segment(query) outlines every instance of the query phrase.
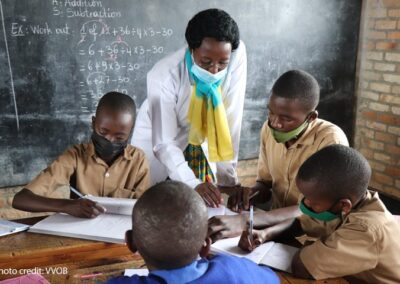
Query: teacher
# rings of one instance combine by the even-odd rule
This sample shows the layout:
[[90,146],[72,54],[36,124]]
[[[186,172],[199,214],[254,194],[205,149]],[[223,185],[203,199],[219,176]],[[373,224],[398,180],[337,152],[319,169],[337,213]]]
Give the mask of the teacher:
[[227,12],[217,9],[208,9],[198,13],[188,23],[185,34],[188,45],[158,61],[147,75],[147,97],[140,109],[131,143],[144,150],[150,163],[152,184],[168,179],[180,181],[192,186],[202,197],[208,206],[215,207],[221,202],[220,193],[214,182],[220,187],[235,187],[238,183],[236,168],[238,154],[246,84],[247,62],[245,44],[240,41],[238,26]]

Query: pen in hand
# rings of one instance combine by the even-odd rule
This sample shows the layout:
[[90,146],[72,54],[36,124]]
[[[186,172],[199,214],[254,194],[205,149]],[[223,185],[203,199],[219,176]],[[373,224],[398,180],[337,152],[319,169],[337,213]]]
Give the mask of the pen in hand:
[[[83,199],[86,197],[83,195],[77,190],[71,186],[70,185],[70,190],[76,194],[79,198]],[[103,212],[101,213],[105,213],[107,211],[105,207],[100,204],[99,205],[96,201],[95,204],[103,209]]]
[[249,231],[251,244],[253,245],[253,222],[254,218],[253,205],[250,206],[249,223]]
[[80,198],[84,198],[84,196],[77,190],[71,186],[70,185],[70,190],[74,193]]

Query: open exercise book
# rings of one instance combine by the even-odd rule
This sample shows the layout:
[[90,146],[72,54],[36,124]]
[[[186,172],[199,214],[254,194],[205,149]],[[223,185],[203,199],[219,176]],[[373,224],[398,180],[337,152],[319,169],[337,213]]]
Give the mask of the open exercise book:
[[91,199],[106,208],[106,213],[100,215],[93,219],[81,218],[76,217],[66,214],[59,213],[52,215],[37,223],[29,229],[29,232],[39,233],[63,236],[101,241],[113,243],[124,243],[125,232],[130,229],[132,224],[131,219],[132,210],[136,201],[135,199],[101,197],[87,196],[85,198]]
[[[85,198],[91,199],[106,208],[106,213],[100,215],[93,219],[80,218],[60,213],[52,215],[37,223],[29,229],[29,232],[55,235],[78,238],[94,240],[113,243],[125,243],[125,232],[132,228],[131,216],[134,205],[137,200],[133,199],[114,198],[102,197],[86,196]],[[223,206],[217,208],[209,208],[209,218],[216,215],[236,214]]]
[[27,225],[18,223],[11,221],[5,220],[1,220],[0,218],[0,236],[4,236],[15,233],[23,231],[28,229],[30,227]]
[[211,248],[211,252],[216,253],[224,254],[233,255],[240,257],[244,257],[258,264],[266,265],[273,268],[291,273],[291,263],[294,256],[298,249],[294,247],[279,243],[271,241],[263,244],[258,247],[250,253],[245,251],[238,247],[238,244],[240,237],[236,237],[234,238],[222,239],[212,244]]

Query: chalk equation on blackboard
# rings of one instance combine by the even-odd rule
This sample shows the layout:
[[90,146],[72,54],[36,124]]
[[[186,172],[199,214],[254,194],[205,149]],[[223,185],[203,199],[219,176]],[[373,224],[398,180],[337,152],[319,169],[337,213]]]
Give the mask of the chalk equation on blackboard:
[[[88,16],[78,22],[72,19],[72,13],[87,11],[94,12],[99,10],[110,11],[110,9],[104,5],[103,1],[85,0],[49,0],[49,8],[53,18],[57,16],[60,20],[45,20],[41,22],[33,22],[19,19],[11,22],[8,27],[9,36],[14,39],[26,37],[31,40],[54,42],[66,40],[72,43],[69,51],[75,57],[77,66],[75,70],[79,73],[73,76],[78,79],[74,82],[79,90],[79,94],[82,103],[80,107],[82,114],[86,114],[92,111],[100,97],[106,92],[112,90],[128,94],[136,99],[134,84],[137,80],[143,80],[142,69],[148,67],[150,57],[157,56],[162,57],[165,51],[163,43],[173,36],[174,32],[171,27],[159,26],[144,26],[123,24],[108,17],[96,17]],[[124,15],[116,8],[112,8],[114,13],[118,13],[120,18]],[[63,64],[55,66],[56,69],[63,68]]]
[[[155,37],[171,37],[173,34],[173,29],[165,27],[132,27],[128,25],[120,26],[112,26],[102,19],[97,20],[90,20],[82,24],[79,30],[80,35],[80,39],[76,45],[76,53],[80,61],[79,71],[86,75],[79,83],[79,88],[87,88],[88,92],[84,92],[81,96],[83,101],[97,101],[104,94],[105,90],[113,90],[128,94],[128,90],[132,88],[132,84],[135,72],[141,69],[149,55],[162,55],[164,52],[164,46],[145,41],[146,38]],[[87,112],[87,107],[81,109],[83,113]],[[92,99],[88,100],[88,95]],[[135,95],[131,96],[136,99]]]
[[19,122],[18,109],[16,101],[16,96],[15,92],[13,75],[10,58],[8,45],[7,36],[5,25],[3,9],[3,4],[1,0],[0,1],[0,8],[1,18],[3,30],[4,39],[6,52],[8,65],[9,69],[10,77],[11,89],[15,115],[16,119],[17,131],[19,131]]

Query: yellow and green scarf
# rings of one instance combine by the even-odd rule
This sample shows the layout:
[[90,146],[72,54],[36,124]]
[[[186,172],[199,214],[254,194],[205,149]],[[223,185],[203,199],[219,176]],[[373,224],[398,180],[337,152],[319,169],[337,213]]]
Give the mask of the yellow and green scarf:
[[189,74],[195,83],[192,93],[188,114],[188,119],[190,124],[189,139],[188,143],[195,145],[201,145],[207,137],[208,143],[209,161],[214,162],[233,160],[234,154],[227,118],[224,105],[222,101],[222,91],[221,87],[222,79],[213,84],[207,84],[198,79],[191,71],[191,68],[193,64],[189,49],[185,56],[187,66]]

